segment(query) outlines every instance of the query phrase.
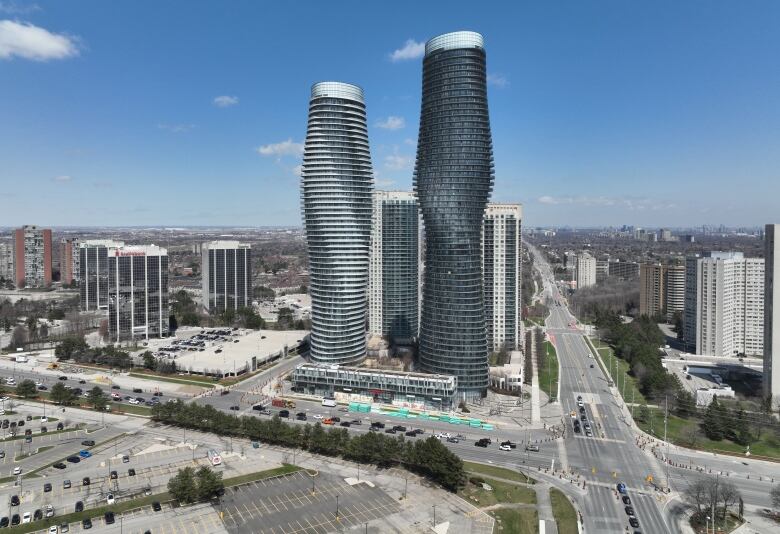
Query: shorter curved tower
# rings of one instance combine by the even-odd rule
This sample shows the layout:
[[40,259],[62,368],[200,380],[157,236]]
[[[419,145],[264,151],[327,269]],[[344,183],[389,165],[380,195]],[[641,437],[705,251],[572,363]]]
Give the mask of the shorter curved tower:
[[369,250],[371,229],[373,178],[368,139],[364,98],[362,88],[351,84],[338,82],[321,82],[312,85],[303,161],[301,189],[303,215],[310,269],[311,318],[310,355],[313,360],[326,363],[349,364],[360,362],[366,356],[366,326]]

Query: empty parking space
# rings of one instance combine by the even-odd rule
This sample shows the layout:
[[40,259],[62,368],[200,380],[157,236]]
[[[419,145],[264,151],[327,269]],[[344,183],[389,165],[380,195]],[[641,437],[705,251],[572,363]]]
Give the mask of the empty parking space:
[[236,532],[247,529],[252,532],[275,534],[309,534],[330,532],[378,519],[399,511],[396,501],[378,488],[360,484],[351,486],[338,477],[321,474],[313,476],[300,472],[284,477],[261,481],[230,490],[225,494],[221,507],[228,532]]

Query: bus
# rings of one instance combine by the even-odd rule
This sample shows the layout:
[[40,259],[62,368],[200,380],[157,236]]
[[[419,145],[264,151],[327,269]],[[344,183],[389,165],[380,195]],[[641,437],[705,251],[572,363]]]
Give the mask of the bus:
[[212,465],[215,466],[219,465],[223,462],[222,461],[220,454],[216,450],[212,449],[208,451],[208,458]]
[[335,407],[336,403],[335,399],[331,398],[323,398],[322,402],[322,406],[327,407]]

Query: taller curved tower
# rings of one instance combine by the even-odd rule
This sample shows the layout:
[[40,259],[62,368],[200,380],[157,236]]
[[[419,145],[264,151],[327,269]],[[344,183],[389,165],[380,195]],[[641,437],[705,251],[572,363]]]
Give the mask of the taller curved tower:
[[458,376],[458,389],[462,397],[473,398],[484,395],[488,385],[488,372],[486,326],[481,259],[481,229],[483,217],[493,184],[492,144],[488,112],[486,81],[486,58],[482,36],[478,33],[462,31],[441,35],[426,42],[423,66],[422,101],[414,183],[424,223],[425,237],[425,266],[419,341],[419,364],[427,372],[454,374]]
[[314,361],[349,365],[361,361],[366,356],[366,325],[368,272],[372,209],[373,176],[369,149],[363,91],[355,85],[338,82],[320,82],[312,86],[302,172],[302,207],[310,270],[311,318],[310,355]]

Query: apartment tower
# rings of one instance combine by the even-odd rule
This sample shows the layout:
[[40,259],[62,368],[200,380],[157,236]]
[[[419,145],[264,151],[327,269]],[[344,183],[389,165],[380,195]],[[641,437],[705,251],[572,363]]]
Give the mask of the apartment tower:
[[310,272],[311,317],[310,356],[314,361],[341,364],[357,363],[365,358],[368,272],[371,229],[373,176],[366,123],[366,112],[363,90],[352,84],[337,82],[322,82],[312,85],[302,170],[301,191],[303,219],[308,251]]
[[576,275],[577,289],[581,289],[595,285],[596,283],[597,260],[590,254],[586,252],[584,252],[577,255],[576,270]]
[[488,353],[481,251],[481,236],[483,217],[493,184],[493,162],[486,82],[486,55],[482,36],[478,33],[463,31],[441,35],[426,42],[423,63],[421,111],[414,182],[425,230],[425,262],[419,344],[419,366],[427,373],[456,374],[461,398],[477,398],[485,395],[488,384]]
[[369,333],[383,337],[393,344],[409,345],[417,338],[419,314],[418,282],[419,260],[419,220],[417,200],[413,192],[395,191],[375,191],[373,198],[373,207],[368,294]]
[[210,313],[220,313],[228,309],[236,310],[243,307],[251,306],[252,281],[251,272],[251,248],[249,244],[243,244],[236,241],[225,241],[205,242],[201,248],[202,260],[201,268],[202,274],[202,300],[204,309]]
[[72,238],[63,238],[60,242],[60,280],[63,285],[70,285],[74,280],[78,281],[79,271],[79,243],[78,239]]
[[147,246],[127,246],[108,249],[108,260],[109,284],[108,290],[109,334],[112,342],[144,340],[157,337],[166,337],[169,331],[168,258],[166,249],[153,245]]
[[491,204],[486,207],[483,223],[483,265],[486,323],[488,348],[492,351],[498,351],[502,349],[516,350],[521,340],[522,323],[520,309],[521,257],[521,228],[522,208],[520,204]]
[[14,263],[15,281],[17,288],[27,287],[34,288],[42,288],[51,286],[52,278],[52,231],[48,229],[43,229],[36,226],[27,225],[14,231]]

